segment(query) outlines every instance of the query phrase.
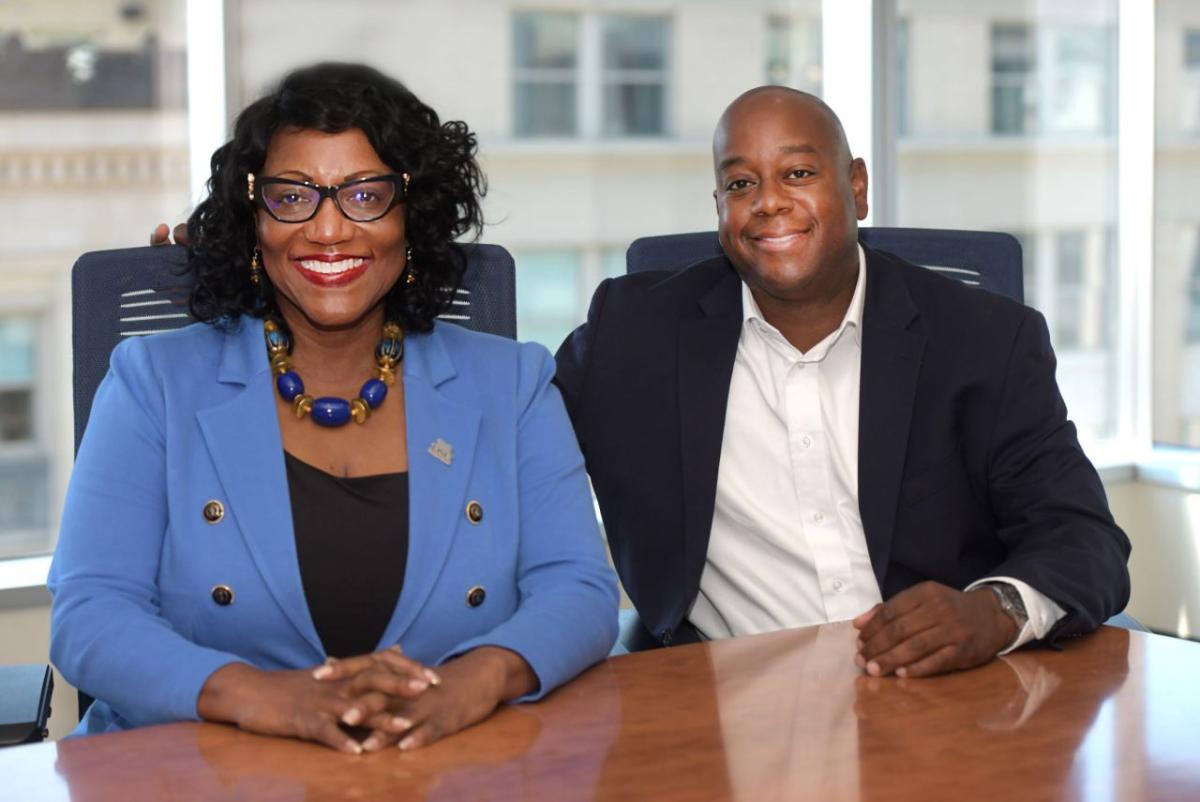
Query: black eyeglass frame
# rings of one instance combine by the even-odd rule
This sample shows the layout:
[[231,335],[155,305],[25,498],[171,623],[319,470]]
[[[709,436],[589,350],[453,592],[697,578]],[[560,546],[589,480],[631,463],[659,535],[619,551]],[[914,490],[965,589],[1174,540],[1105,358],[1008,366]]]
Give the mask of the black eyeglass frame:
[[[247,173],[247,182],[250,199],[262,208],[276,221],[289,224],[299,224],[307,222],[315,217],[323,201],[328,198],[345,218],[353,222],[363,223],[378,220],[385,216],[397,205],[406,199],[410,176],[407,172],[364,177],[344,182],[338,185],[320,185],[313,182],[276,177],[257,178],[253,173]],[[338,199],[337,194],[343,190],[360,184],[387,181],[394,185],[396,192],[386,209],[378,215],[363,219],[356,218],[347,213]],[[284,185],[305,187],[317,191],[319,198],[318,203],[313,206],[311,214],[303,219],[291,220],[282,219],[273,212],[264,196],[264,188],[269,185]]]

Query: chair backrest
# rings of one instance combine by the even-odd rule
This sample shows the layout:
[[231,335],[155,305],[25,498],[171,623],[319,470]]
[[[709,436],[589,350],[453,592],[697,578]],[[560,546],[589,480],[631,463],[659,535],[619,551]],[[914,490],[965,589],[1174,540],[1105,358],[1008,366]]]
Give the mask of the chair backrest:
[[[860,242],[872,248],[892,253],[908,261],[939,272],[968,284],[1023,301],[1022,251],[1019,241],[1011,235],[997,232],[904,228],[864,227],[859,229]],[[640,238],[632,243],[627,252],[627,271],[631,273],[649,270],[677,270],[699,261],[723,254],[715,232],[691,233]]]
[[[194,322],[186,305],[192,279],[186,271],[186,250],[177,245],[90,252],[79,257],[72,270],[72,285],[75,442],[77,449],[91,409],[93,396],[108,367],[110,353],[122,339],[180,328]],[[439,317],[471,329],[516,338],[515,266],[510,252],[498,245],[477,244],[463,246],[467,259],[466,273],[449,310]]]

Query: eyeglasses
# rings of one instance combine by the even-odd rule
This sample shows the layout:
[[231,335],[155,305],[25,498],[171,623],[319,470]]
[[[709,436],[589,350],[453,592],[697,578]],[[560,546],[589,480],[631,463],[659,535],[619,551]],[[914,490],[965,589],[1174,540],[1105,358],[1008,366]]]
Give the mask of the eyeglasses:
[[314,218],[324,198],[330,198],[338,210],[348,219],[355,222],[369,222],[381,218],[405,198],[410,177],[408,173],[390,174],[356,179],[334,186],[324,186],[309,182],[275,177],[257,178],[250,172],[247,176],[248,199],[257,203],[275,220],[286,223],[302,223]]

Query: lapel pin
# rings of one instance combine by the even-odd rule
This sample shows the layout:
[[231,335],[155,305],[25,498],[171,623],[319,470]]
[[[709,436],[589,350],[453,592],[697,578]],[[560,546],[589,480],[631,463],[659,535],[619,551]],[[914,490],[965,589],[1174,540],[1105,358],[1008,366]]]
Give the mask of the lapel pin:
[[453,458],[453,447],[448,443],[439,437],[435,442],[430,445],[428,452],[432,456],[447,465],[451,465]]

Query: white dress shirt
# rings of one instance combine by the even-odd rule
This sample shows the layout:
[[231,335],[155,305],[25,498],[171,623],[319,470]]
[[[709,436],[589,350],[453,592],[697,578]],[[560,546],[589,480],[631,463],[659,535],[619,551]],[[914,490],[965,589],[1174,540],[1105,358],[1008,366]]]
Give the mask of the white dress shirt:
[[[731,377],[709,545],[699,592],[688,617],[705,637],[718,638],[852,619],[882,599],[871,563],[858,506],[858,437],[862,320],[866,288],[865,256],[860,246],[858,282],[841,325],[807,352],[799,351],[763,317],[747,285],[742,285],[743,324]],[[1019,590],[1030,620],[1006,651],[1045,634],[1064,613],[1060,607],[1024,582],[1006,577],[988,577],[970,585],[968,590],[985,581],[1007,581]]]

